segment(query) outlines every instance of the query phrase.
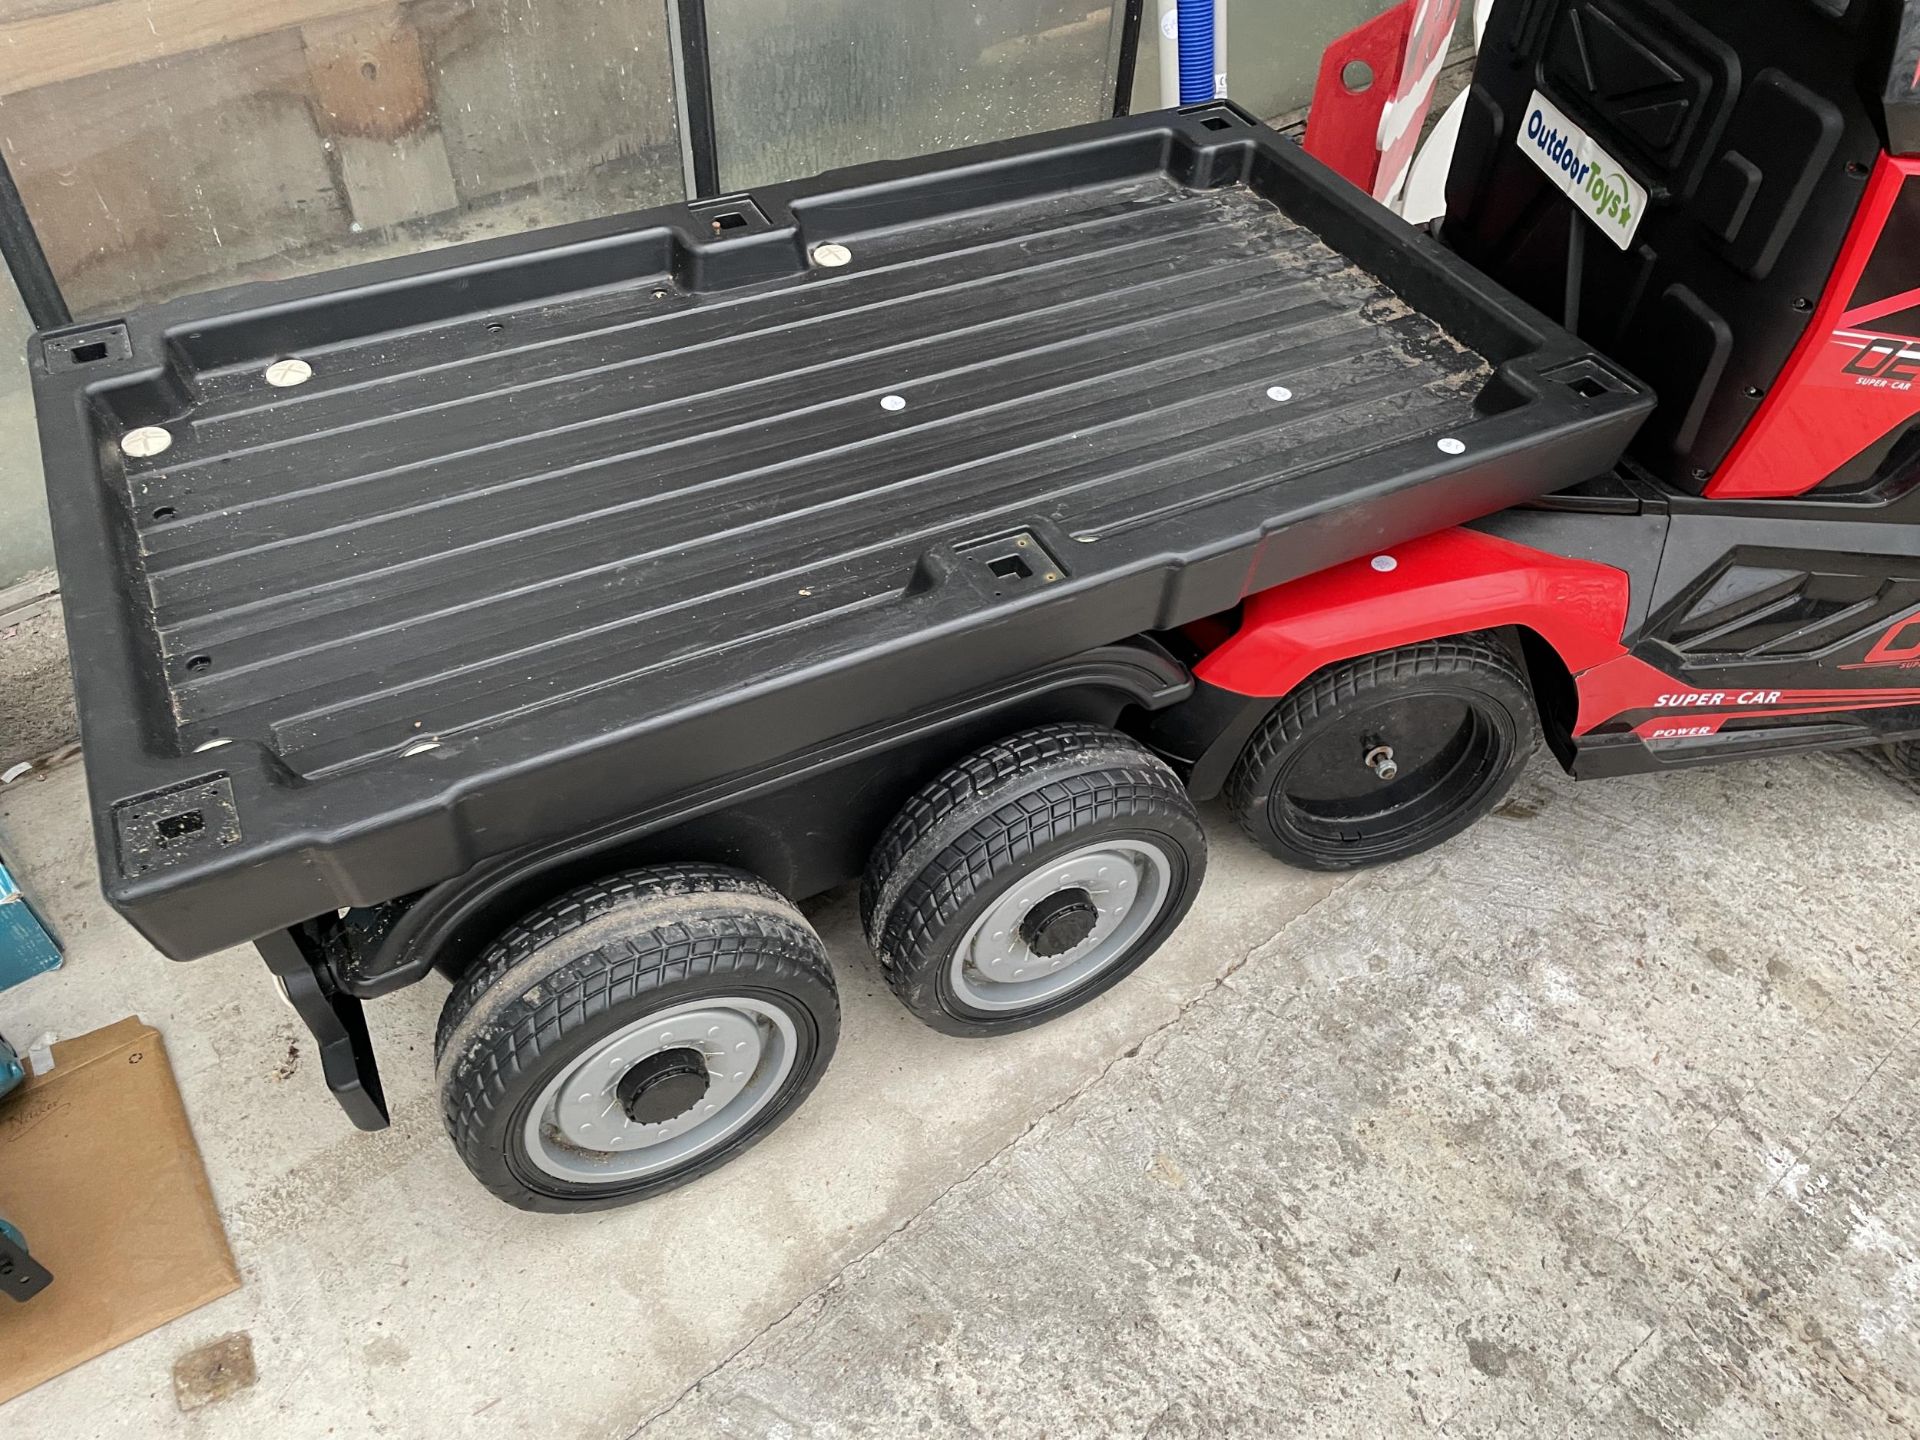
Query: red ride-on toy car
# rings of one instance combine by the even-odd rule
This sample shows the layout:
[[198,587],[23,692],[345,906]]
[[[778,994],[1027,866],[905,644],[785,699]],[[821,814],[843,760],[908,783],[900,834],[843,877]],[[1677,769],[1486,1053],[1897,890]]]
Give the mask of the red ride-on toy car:
[[[1279,700],[1252,725],[1225,784],[1242,823],[1275,854],[1296,864],[1339,867],[1403,855],[1455,832],[1493,803],[1538,714],[1554,753],[1576,777],[1617,775],[1791,751],[1882,744],[1911,773],[1920,723],[1920,59],[1920,6],[1853,4],[1841,16],[1790,4],[1672,7],[1610,2],[1496,6],[1482,48],[1449,185],[1446,243],[1653,385],[1661,403],[1619,467],[1565,493],[1253,596],[1225,635],[1197,631],[1196,677],[1231,694]],[[1630,195],[1624,224],[1608,197]]]
[[39,337],[35,379],[102,868],[111,901],[165,953],[181,959],[253,940],[318,1040],[328,1083],[360,1126],[387,1123],[361,1004],[437,970],[452,980],[435,1045],[443,1110],[462,1158],[498,1196],[528,1209],[587,1209],[639,1200],[721,1165],[793,1111],[832,1056],[839,1018],[831,966],[793,902],[861,876],[861,918],[890,985],[915,1015],[947,1033],[984,1036],[1046,1022],[1122,981],[1176,928],[1201,889],[1206,843],[1192,801],[1223,792],[1247,831],[1288,864],[1345,869],[1437,845],[1495,806],[1541,737],[1582,778],[1808,748],[1885,743],[1910,759],[1920,728],[1920,126],[1917,11],[1892,1],[1535,0],[1494,9],[1437,237],[1412,230],[1230,104],[1210,104],[207,297]]

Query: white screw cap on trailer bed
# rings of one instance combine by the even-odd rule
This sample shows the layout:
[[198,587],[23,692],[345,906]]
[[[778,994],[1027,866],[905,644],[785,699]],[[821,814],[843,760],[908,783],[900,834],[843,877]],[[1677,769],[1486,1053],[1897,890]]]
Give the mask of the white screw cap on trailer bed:
[[161,454],[171,446],[173,438],[169,430],[160,426],[143,426],[127,432],[122,438],[120,446],[124,454],[134,458],[148,458]]
[[313,372],[309,363],[301,359],[289,357],[274,361],[265,368],[264,377],[269,385],[279,388],[288,388],[302,384],[311,378]]
[[830,242],[812,247],[811,258],[814,264],[824,267],[835,268],[847,265],[852,258],[852,253],[848,247],[838,243]]

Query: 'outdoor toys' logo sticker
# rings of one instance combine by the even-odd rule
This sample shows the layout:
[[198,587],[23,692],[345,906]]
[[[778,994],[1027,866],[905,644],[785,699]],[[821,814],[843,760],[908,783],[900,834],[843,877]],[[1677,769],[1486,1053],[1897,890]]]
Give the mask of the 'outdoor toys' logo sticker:
[[1610,155],[1536,90],[1532,94],[1517,144],[1620,249],[1628,248],[1646,206],[1648,193]]

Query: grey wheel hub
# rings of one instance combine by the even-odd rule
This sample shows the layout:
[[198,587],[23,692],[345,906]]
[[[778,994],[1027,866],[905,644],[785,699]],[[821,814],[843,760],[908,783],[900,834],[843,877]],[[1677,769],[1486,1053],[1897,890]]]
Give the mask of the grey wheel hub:
[[547,1174],[575,1183],[619,1183],[692,1163],[728,1142],[772,1103],[795,1064],[798,1044],[792,1017],[773,1004],[746,997],[718,997],[682,1003],[638,1019],[592,1045],[548,1083],[529,1112],[524,1137],[530,1160]]
[[1002,1011],[1023,1010],[1047,1003],[1084,985],[1125,958],[1149,931],[1172,897],[1172,865],[1164,849],[1151,842],[1131,838],[1102,841],[1050,860],[1008,886],[969,928],[949,962],[948,977],[957,998],[973,1009]]

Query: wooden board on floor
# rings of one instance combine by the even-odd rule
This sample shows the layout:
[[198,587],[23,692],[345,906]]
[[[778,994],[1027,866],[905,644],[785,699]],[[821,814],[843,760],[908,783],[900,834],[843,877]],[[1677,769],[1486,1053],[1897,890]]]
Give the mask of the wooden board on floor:
[[0,1403],[239,1287],[239,1277],[160,1035],[135,1017],[53,1046],[54,1066],[0,1101],[0,1213],[24,1233],[32,1256],[52,1272],[52,1285],[25,1303],[0,1302]]

